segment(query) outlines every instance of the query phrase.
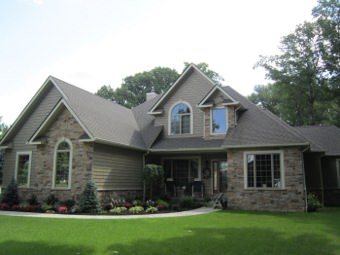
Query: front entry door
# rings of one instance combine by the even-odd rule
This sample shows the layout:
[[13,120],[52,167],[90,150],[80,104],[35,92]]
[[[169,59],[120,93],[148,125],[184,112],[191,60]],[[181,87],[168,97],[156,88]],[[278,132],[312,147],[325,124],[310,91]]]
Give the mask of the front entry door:
[[218,193],[226,191],[227,187],[227,170],[228,164],[226,160],[213,160],[212,163],[212,181],[213,193]]

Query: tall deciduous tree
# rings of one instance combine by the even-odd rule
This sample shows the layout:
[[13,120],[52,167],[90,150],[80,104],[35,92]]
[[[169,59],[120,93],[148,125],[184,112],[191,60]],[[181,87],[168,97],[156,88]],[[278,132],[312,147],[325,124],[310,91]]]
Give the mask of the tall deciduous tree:
[[2,123],[2,118],[0,115],[0,141],[1,139],[6,132],[8,128],[8,126],[4,123]]
[[178,76],[178,74],[176,70],[165,67],[157,67],[149,71],[142,72],[131,76],[124,78],[122,85],[118,88],[114,90],[109,86],[105,85],[98,90],[96,94],[102,97],[113,100],[120,104],[129,108],[136,106],[144,102],[146,97],[146,93],[150,92],[154,92],[158,94],[162,93],[175,81]]
[[[336,0],[319,0],[318,5],[313,10],[313,14],[316,18],[316,22],[306,22],[298,26],[294,32],[284,37],[280,46],[281,54],[272,56],[261,56],[260,60],[256,65],[265,68],[267,77],[275,82],[266,88],[258,89],[249,98],[256,103],[261,100],[266,102],[260,102],[265,106],[269,106],[276,105],[274,112],[277,109],[281,117],[293,125],[308,125],[328,123],[340,125],[340,67],[339,63],[340,55],[340,38],[339,34],[340,12],[340,3]],[[268,91],[272,91],[272,97],[267,96]]]

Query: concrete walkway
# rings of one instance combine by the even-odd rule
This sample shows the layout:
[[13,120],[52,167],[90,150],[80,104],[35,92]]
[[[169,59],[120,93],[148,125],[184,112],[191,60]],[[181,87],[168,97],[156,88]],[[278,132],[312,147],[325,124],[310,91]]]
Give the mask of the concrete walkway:
[[147,214],[143,215],[87,215],[65,214],[59,214],[37,213],[22,212],[14,211],[0,211],[0,215],[7,216],[33,217],[44,218],[52,218],[75,219],[111,219],[109,220],[116,219],[125,219],[158,218],[163,218],[176,217],[191,216],[210,213],[220,211],[220,209],[214,209],[206,207],[202,207],[200,208],[188,211],[175,212],[167,213]]

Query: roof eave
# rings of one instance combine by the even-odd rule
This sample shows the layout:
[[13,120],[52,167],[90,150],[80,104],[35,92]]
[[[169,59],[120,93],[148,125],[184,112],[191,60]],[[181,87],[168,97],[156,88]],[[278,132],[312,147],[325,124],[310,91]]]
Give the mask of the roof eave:
[[117,142],[111,141],[104,139],[98,138],[94,138],[92,139],[83,139],[83,142],[91,142],[103,144],[108,145],[114,146],[127,149],[132,149],[142,151],[147,151],[147,149],[145,148],[133,145],[129,145]]
[[223,145],[222,148],[227,149],[233,149],[250,148],[257,148],[282,147],[293,147],[304,146],[308,146],[311,144],[307,143],[291,143],[289,144],[255,144],[237,145]]

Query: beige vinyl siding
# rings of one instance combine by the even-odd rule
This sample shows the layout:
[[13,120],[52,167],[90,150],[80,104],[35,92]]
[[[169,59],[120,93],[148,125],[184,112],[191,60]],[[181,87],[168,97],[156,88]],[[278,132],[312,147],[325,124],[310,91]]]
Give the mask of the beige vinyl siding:
[[95,144],[94,150],[93,165],[93,178],[99,190],[142,190],[142,177],[143,157],[143,153],[141,152],[103,145]]
[[23,151],[32,151],[31,172],[31,183],[34,183],[34,177],[36,176],[35,169],[35,165],[37,164],[36,151],[36,145],[28,145],[27,142],[40,125],[60,99],[61,95],[57,89],[52,85],[51,88],[47,90],[41,98],[37,103],[33,111],[29,113],[27,118],[21,121],[19,130],[16,133],[12,140],[12,149],[7,149],[5,153],[5,159],[3,173],[3,186],[6,186],[14,175],[15,169],[16,153]]
[[185,136],[204,136],[204,112],[197,107],[196,107],[202,98],[204,98],[211,89],[213,85],[204,77],[199,73],[197,71],[193,71],[193,73],[183,80],[183,84],[178,84],[172,93],[164,100],[164,104],[160,106],[163,110],[163,115],[156,115],[155,126],[164,126],[164,135],[168,137],[169,117],[169,113],[170,109],[175,103],[180,102],[185,102],[189,103],[193,111],[193,134],[191,135],[190,134],[178,135],[182,137]]

